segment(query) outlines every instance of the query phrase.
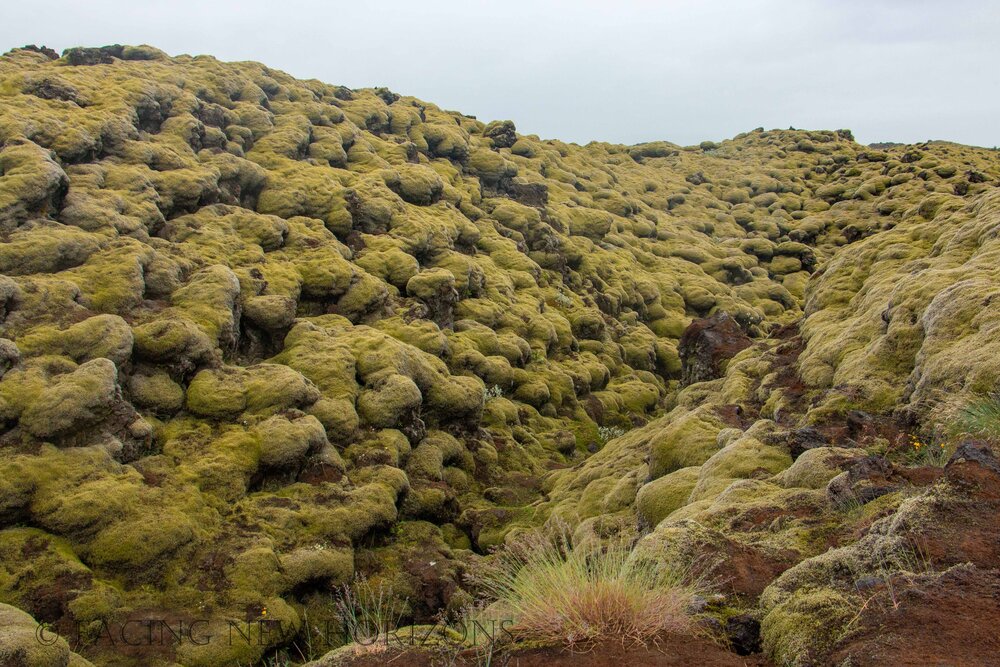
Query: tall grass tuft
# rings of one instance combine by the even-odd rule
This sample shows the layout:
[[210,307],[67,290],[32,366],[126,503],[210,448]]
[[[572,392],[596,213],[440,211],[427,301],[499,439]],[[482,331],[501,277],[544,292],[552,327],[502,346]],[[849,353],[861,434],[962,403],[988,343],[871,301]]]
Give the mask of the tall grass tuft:
[[350,585],[344,585],[337,592],[334,598],[334,608],[341,623],[345,643],[353,642],[372,651],[383,649],[388,645],[387,636],[399,628],[404,612],[404,605],[390,588],[380,583],[377,587],[364,577],[359,577]]
[[995,441],[1000,441],[1000,392],[996,392],[987,396],[972,400],[959,410],[955,417],[952,425],[956,435],[967,435],[984,438]]
[[477,576],[477,581],[485,593],[510,612],[514,620],[512,632],[517,638],[573,647],[611,640],[644,645],[662,633],[692,632],[695,622],[685,611],[699,587],[682,573],[674,572],[649,559],[636,556],[626,542],[615,542],[606,546],[573,546],[567,536],[561,535],[553,539],[534,533],[522,539],[519,543],[496,555],[493,563]]

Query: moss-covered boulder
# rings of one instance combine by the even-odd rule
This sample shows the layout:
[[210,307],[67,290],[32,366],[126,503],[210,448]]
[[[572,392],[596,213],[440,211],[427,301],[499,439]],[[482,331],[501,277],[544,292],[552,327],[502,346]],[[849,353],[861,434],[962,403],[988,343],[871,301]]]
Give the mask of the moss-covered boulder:
[[699,466],[719,450],[716,438],[724,426],[709,407],[690,412],[675,410],[674,418],[668,422],[661,431],[652,436],[650,443],[650,453],[649,466],[651,479],[657,479],[664,475],[686,467]]
[[687,504],[692,491],[697,484],[700,472],[700,466],[693,466],[676,470],[642,486],[639,490],[635,500],[638,519],[642,525],[653,527],[676,510]]
[[119,367],[131,359],[133,346],[133,331],[123,319],[116,315],[97,315],[62,330],[50,327],[39,328],[19,338],[19,349],[27,356],[43,354],[60,354],[81,363],[100,358],[107,358]]
[[415,412],[421,405],[423,397],[419,389],[411,378],[397,374],[390,374],[370,385],[358,397],[358,414],[364,422],[377,428],[395,428],[403,419],[412,420],[415,416]]
[[185,391],[183,387],[171,378],[169,374],[162,370],[156,369],[143,369],[137,371],[129,377],[128,386],[130,399],[137,407],[162,415],[172,415],[179,411],[184,405]]
[[825,489],[828,483],[846,468],[863,455],[856,450],[833,447],[817,447],[804,452],[786,469],[775,478],[782,486],[818,489]]
[[102,357],[83,364],[72,371],[56,378],[51,388],[44,391],[34,400],[26,404],[19,420],[21,427],[35,437],[46,439],[70,434],[75,431],[97,424],[109,416],[116,403],[120,400],[121,390],[118,384],[118,374],[113,362]]
[[429,205],[440,199],[444,188],[441,178],[433,169],[422,165],[407,165],[399,167],[385,176],[386,184],[406,201],[417,205]]
[[61,167],[53,159],[49,151],[31,141],[22,139],[9,142],[0,152],[0,172],[4,175],[3,184],[0,188],[0,227],[9,229],[18,224],[30,215],[39,214],[43,215],[59,206],[69,186],[69,180]]
[[91,663],[75,653],[71,652],[67,641],[54,630],[40,623],[28,614],[15,607],[5,604],[0,604],[0,660],[9,665],[22,665],[26,667],[48,667],[54,665],[65,665],[69,667],[93,667]]

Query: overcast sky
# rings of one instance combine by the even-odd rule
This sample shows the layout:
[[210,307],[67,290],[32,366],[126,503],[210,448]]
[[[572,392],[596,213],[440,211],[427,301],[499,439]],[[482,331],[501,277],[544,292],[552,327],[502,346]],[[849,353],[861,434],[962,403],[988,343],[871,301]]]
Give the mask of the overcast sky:
[[1000,145],[1000,3],[986,1],[862,0],[811,0],[720,2],[629,0],[450,0],[311,1],[301,0],[180,0],[151,3],[138,0],[32,1],[0,0],[0,49],[33,43],[61,50],[72,45],[151,44],[173,54],[210,54],[224,60],[257,60],[300,77],[357,87],[379,85],[488,120],[512,118],[520,132],[582,143],[592,140],[632,143],[663,139],[683,144],[726,138],[759,126],[822,129],[851,128],[860,142],[944,139],[986,146]]

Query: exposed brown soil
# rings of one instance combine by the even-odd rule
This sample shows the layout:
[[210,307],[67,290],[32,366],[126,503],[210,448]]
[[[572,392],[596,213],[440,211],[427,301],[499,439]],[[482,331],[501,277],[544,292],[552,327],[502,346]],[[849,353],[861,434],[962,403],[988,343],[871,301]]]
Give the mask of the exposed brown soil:
[[754,547],[727,538],[719,540],[717,535],[712,541],[698,542],[695,550],[704,557],[705,567],[694,566],[695,574],[716,582],[726,592],[752,599],[757,598],[769,584],[783,572],[797,563],[800,558],[796,552],[788,550],[782,553],[768,553]]
[[831,654],[827,665],[849,664],[853,667],[883,665],[971,666],[1000,664],[1000,635],[996,630],[1000,609],[1000,549],[1000,466],[986,443],[964,442],[946,467],[933,498],[920,517],[920,522],[907,530],[923,561],[936,572],[919,575],[898,575],[871,590],[849,634]]
[[[978,461],[961,458],[963,451],[974,455],[977,448],[973,445],[962,447],[946,468],[945,476],[951,496],[949,503],[938,510],[940,520],[928,525],[915,527],[912,538],[919,548],[923,556],[939,568],[961,563],[971,563],[981,568],[994,568],[1000,565],[1000,471],[993,458],[992,465],[984,465]],[[1000,596],[994,602],[996,611],[1000,613]]]
[[[107,660],[129,658],[148,663],[156,660],[170,662],[175,660],[178,642],[190,642],[192,635],[198,637],[194,618],[168,610],[149,608],[134,611],[120,619],[104,621],[98,626],[90,629],[94,634],[84,651],[88,658],[96,664],[103,664]],[[78,636],[71,634],[67,637],[72,640],[80,640]]]
[[23,601],[26,607],[35,618],[43,622],[55,622],[64,618],[69,612],[68,605],[76,596],[81,589],[90,588],[92,577],[89,573],[61,573],[53,577],[50,583],[33,588],[25,596]]
[[753,422],[747,419],[745,412],[742,406],[735,404],[727,404],[715,407],[713,412],[729,427],[734,427],[743,430],[749,427]]
[[859,617],[859,631],[848,637],[830,657],[828,665],[850,664],[854,667],[885,665],[924,667],[937,666],[994,666],[1000,663],[1000,635],[997,631],[997,621],[1000,614],[1000,581],[997,570],[987,571],[962,566],[935,579],[929,576],[894,583],[895,591],[879,591]]
[[[572,651],[561,648],[540,648],[518,651],[493,657],[491,664],[501,667],[603,667],[611,665],[620,667],[763,667],[772,664],[760,655],[739,656],[706,639],[680,635],[668,635],[659,639],[656,645],[628,647],[617,643],[600,644],[584,651]],[[442,667],[446,665],[469,667],[485,663],[473,651],[458,655],[410,650],[362,656],[345,663],[351,667]]]
[[[788,407],[782,411],[785,415],[790,415],[805,411],[805,400],[807,396],[807,388],[798,374],[798,359],[805,346],[798,329],[798,323],[779,328],[772,336],[783,341],[768,354],[771,359],[773,369],[776,374],[772,387],[783,391]],[[761,406],[756,406],[758,413]],[[781,423],[779,412],[778,419]]]
[[732,542],[727,545],[728,558],[725,562],[725,572],[728,576],[725,580],[725,587],[738,595],[745,596],[752,599],[758,597],[769,584],[786,570],[797,563],[796,552],[788,550],[776,557],[772,557],[751,547]]

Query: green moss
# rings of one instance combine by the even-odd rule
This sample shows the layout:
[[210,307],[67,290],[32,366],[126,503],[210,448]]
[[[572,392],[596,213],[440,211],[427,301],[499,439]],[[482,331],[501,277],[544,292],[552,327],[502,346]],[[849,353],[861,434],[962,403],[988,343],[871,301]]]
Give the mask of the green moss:
[[392,429],[382,429],[371,436],[351,445],[344,453],[354,466],[359,467],[374,465],[388,465],[401,468],[403,462],[412,449],[409,441],[402,432]]
[[596,240],[602,239],[611,230],[612,218],[608,213],[580,207],[566,209],[564,213],[568,230],[572,234]]
[[292,420],[285,416],[277,416],[271,417],[254,427],[254,432],[260,441],[260,463],[267,467],[285,469],[300,467],[309,452],[318,452],[328,443],[324,427],[315,417],[306,415]]
[[178,364],[182,368],[192,368],[198,364],[205,363],[218,357],[212,342],[205,333],[189,320],[178,318],[158,319],[134,328],[134,351],[140,358],[155,362]]
[[425,403],[428,409],[434,412],[439,418],[464,419],[474,422],[478,421],[482,414],[485,398],[485,386],[479,378],[464,376],[454,376],[444,380],[433,383],[425,391]]
[[213,266],[193,276],[189,283],[173,292],[172,301],[179,311],[183,312],[223,348],[230,347],[235,343],[238,325],[235,310],[240,290],[239,280],[231,270],[222,266]]
[[829,481],[838,474],[853,461],[862,455],[858,450],[854,450],[834,447],[818,447],[804,452],[796,459],[792,465],[779,474],[776,478],[779,483],[786,487],[795,487],[817,489],[824,489]]
[[39,641],[38,630],[40,624],[33,617],[17,608],[6,604],[0,604],[0,623],[4,629],[0,636],[0,657],[26,667],[48,667],[52,665],[75,665],[81,667],[92,667],[91,663],[70,651],[67,641],[53,630],[44,634],[44,641]]
[[[270,361],[296,369],[316,385],[326,398],[345,400],[349,402],[352,411],[358,391],[356,356],[349,342],[336,334],[350,325],[346,320],[336,320],[329,331],[311,322],[298,323],[286,336],[284,349]],[[348,416],[345,423],[350,423],[357,418]]]
[[0,271],[8,275],[23,275],[39,273],[53,273],[82,264],[97,251],[100,245],[100,237],[73,228],[60,225],[45,225],[41,223],[26,223],[10,236],[9,242],[0,245]]
[[421,165],[400,165],[394,171],[384,173],[385,184],[398,194],[407,202],[420,205],[429,205],[440,199],[443,191],[443,183],[439,175],[429,167]]
[[0,153],[0,173],[4,174],[3,185],[0,189],[0,228],[10,228],[31,214],[44,214],[59,203],[68,186],[68,180],[65,173],[52,158],[48,151],[30,141],[17,140],[8,143]]
[[518,156],[529,158],[535,157],[536,151],[533,142],[524,137],[520,137],[511,147],[511,153]]
[[532,381],[520,385],[514,393],[514,398],[522,402],[537,408],[541,408],[549,402],[551,398],[551,393],[549,388],[544,382],[538,381]]
[[455,277],[449,270],[438,268],[433,268],[419,273],[410,278],[406,285],[406,294],[428,301],[439,299],[454,299],[452,295],[455,291]]
[[783,256],[774,258],[769,264],[768,268],[771,273],[777,275],[793,274],[802,270],[802,265],[799,259],[795,257]]
[[123,319],[115,315],[98,315],[62,330],[51,327],[41,327],[19,338],[19,349],[27,356],[41,354],[61,354],[81,363],[102,357],[109,359],[119,366],[131,358],[133,343],[133,334],[131,329]]
[[378,329],[390,335],[398,341],[411,345],[426,353],[439,357],[449,354],[449,341],[446,334],[437,323],[422,319],[410,320],[393,317],[379,320],[376,324]]
[[243,317],[266,330],[280,330],[291,326],[295,319],[297,304],[293,298],[282,295],[261,295],[246,300],[243,304]]
[[279,364],[262,363],[247,368],[246,392],[248,409],[257,412],[302,407],[307,407],[319,399],[320,393],[310,381],[299,373]]
[[468,133],[457,125],[444,123],[436,124],[429,123],[416,126],[410,131],[410,135],[416,145],[437,157],[462,160],[468,157],[470,148]]
[[699,479],[690,496],[692,502],[711,498],[720,493],[735,480],[767,476],[783,471],[792,464],[791,458],[785,450],[777,447],[766,445],[750,435],[745,435],[726,445],[704,462],[700,469]]
[[700,472],[700,466],[693,466],[676,470],[642,486],[636,497],[636,510],[639,520],[643,525],[654,527],[673,512],[687,504],[688,499],[698,480]]
[[397,248],[389,248],[384,250],[377,250],[366,252],[357,258],[356,263],[371,274],[394,286],[401,291],[405,290],[409,280],[419,272],[419,264],[415,258]]
[[345,235],[350,231],[351,217],[346,199],[347,192],[338,181],[320,168],[284,159],[275,162],[274,170],[281,177],[269,179],[258,200],[257,208],[259,212],[286,218],[304,216],[321,220],[333,234]]
[[[76,475],[75,484],[70,485],[63,481],[52,483],[42,473],[36,477],[38,484],[37,491],[38,497],[31,508],[32,514],[38,524],[59,535],[78,536],[88,536],[99,530],[109,527],[128,516],[133,505],[141,502],[141,483],[138,475],[132,471],[119,472],[108,470],[92,479],[88,479],[90,470],[86,470],[82,475]],[[60,492],[58,498],[54,496],[54,492]]]
[[281,556],[279,561],[284,581],[281,587],[286,591],[302,584],[324,582],[330,585],[341,585],[350,581],[354,574],[354,559],[352,550],[334,548],[321,544],[315,544]]
[[382,315],[382,309],[389,295],[388,291],[383,281],[366,273],[357,273],[348,288],[338,301],[336,311],[354,322],[362,322]]
[[474,466],[472,457],[455,438],[441,431],[433,431],[415,447],[408,457],[406,467],[407,474],[413,479],[422,479],[438,481],[444,479],[444,465],[449,464],[455,464],[471,470]]
[[120,392],[117,382],[118,374],[113,362],[102,357],[83,364],[70,373],[59,377],[49,389],[25,406],[20,418],[20,423],[23,428],[36,437],[44,439],[68,434],[75,430],[95,424],[107,416]]
[[393,428],[420,406],[423,399],[421,392],[413,380],[403,375],[391,374],[379,379],[376,383],[363,390],[358,399],[358,414],[364,422],[377,428]]
[[135,577],[149,576],[170,557],[196,537],[195,528],[190,519],[175,509],[157,509],[114,524],[97,534],[87,549],[87,559],[95,565],[115,569]]
[[292,369],[278,364],[264,363],[246,368],[228,367],[200,371],[192,380],[188,387],[185,405],[190,412],[207,417],[222,418],[240,413],[245,410],[253,412],[268,412],[291,408],[309,407],[322,397],[317,388],[307,379]]
[[243,379],[244,374],[240,369],[230,368],[226,369],[201,371],[192,380],[188,388],[185,404],[188,410],[196,414],[211,417],[223,417],[238,414],[247,408],[247,402]]
[[[0,577],[0,596],[8,602],[29,608],[54,588],[62,581],[90,582],[91,572],[77,557],[68,541],[54,536],[39,528],[9,528],[0,533],[0,554],[7,564],[6,569]],[[82,594],[83,590],[67,591],[66,596],[70,601]],[[31,554],[31,558],[25,558],[24,554]],[[90,589],[92,584],[87,583],[85,587]]]
[[322,397],[306,409],[308,412],[319,420],[325,430],[330,441],[336,443],[342,443],[352,440],[360,424],[359,418],[352,403],[344,399]]
[[212,641],[186,642],[178,646],[177,661],[192,667],[210,667],[227,664],[253,664],[261,660],[268,650],[286,643],[298,633],[302,622],[297,612],[281,598],[263,599],[259,604],[261,616],[249,618],[244,615],[235,615],[229,619],[221,619],[199,629],[205,631],[204,638],[211,636]]
[[781,664],[796,666],[812,665],[839,640],[846,624],[857,612],[859,603],[839,592],[823,589],[804,592],[770,610],[761,621],[761,633],[765,650],[773,659]]
[[690,412],[674,411],[672,420],[660,431],[653,435],[650,444],[650,479],[656,479],[681,468],[701,465],[717,452],[716,436],[723,427],[722,423],[712,415],[710,408]]

